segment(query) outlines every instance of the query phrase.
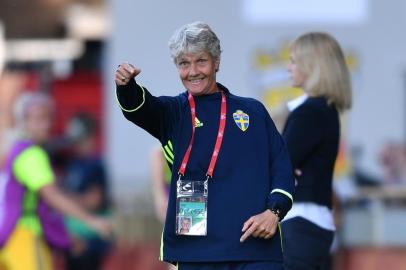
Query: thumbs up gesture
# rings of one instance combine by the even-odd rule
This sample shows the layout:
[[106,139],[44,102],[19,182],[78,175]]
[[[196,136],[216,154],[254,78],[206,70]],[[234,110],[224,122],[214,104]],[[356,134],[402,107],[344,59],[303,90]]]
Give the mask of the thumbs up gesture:
[[141,71],[140,69],[136,67],[131,64],[127,63],[123,63],[118,66],[118,67],[115,74],[115,81],[116,85],[122,86],[127,85],[129,81],[139,74]]

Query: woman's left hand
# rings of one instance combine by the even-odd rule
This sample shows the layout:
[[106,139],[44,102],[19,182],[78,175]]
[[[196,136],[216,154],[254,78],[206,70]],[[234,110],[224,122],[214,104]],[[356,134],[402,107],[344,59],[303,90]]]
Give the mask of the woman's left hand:
[[244,242],[249,236],[257,237],[267,239],[271,238],[275,234],[279,220],[279,218],[273,213],[268,209],[260,214],[253,216],[246,221],[242,229],[243,234],[240,239],[240,242]]

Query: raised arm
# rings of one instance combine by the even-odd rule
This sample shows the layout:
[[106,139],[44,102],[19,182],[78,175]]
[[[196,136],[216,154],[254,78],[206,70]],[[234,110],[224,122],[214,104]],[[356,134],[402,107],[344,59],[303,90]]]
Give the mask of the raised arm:
[[120,108],[127,119],[145,130],[156,138],[162,141],[162,135],[176,112],[174,99],[170,97],[155,97],[144,87],[140,85],[135,81],[135,77],[140,73],[141,70],[128,63],[122,63],[118,68],[115,75],[116,91],[117,98]]

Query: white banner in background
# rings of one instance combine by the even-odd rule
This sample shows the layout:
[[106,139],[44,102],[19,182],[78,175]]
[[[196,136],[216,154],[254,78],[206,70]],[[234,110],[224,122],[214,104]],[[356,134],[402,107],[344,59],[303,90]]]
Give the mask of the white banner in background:
[[244,20],[250,24],[278,24],[282,23],[287,24],[316,24],[320,23],[341,24],[362,24],[367,22],[369,13],[369,0],[286,0],[244,0],[242,7],[243,16]]

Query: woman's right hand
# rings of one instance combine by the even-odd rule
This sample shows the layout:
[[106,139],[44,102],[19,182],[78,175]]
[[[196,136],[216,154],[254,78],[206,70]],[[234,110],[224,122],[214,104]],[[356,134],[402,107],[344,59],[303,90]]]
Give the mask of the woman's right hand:
[[127,85],[129,81],[139,74],[141,71],[140,69],[128,63],[123,63],[118,66],[118,67],[115,74],[115,81],[116,85],[121,86]]

